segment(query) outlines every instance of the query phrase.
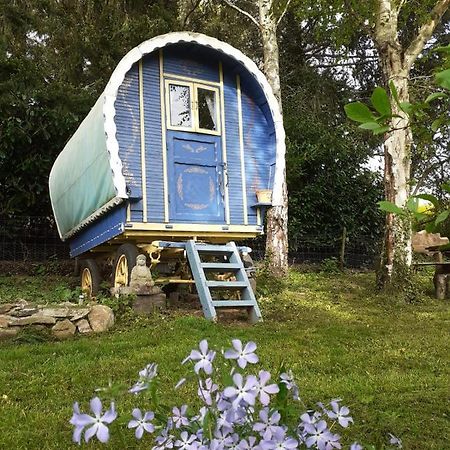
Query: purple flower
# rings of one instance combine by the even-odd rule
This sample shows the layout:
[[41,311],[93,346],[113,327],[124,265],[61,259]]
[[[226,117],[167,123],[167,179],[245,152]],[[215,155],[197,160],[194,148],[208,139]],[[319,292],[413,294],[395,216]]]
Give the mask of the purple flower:
[[157,445],[152,448],[152,450],[159,450],[172,449],[173,447],[173,441],[175,437],[171,434],[169,434],[169,429],[172,427],[168,425],[168,427],[167,427],[161,431],[160,435],[156,437],[155,441]]
[[85,432],[85,441],[87,442],[95,435],[100,442],[105,443],[109,440],[109,428],[104,424],[109,424],[115,420],[117,416],[117,414],[114,408],[114,403],[111,403],[110,409],[102,416],[102,405],[99,398],[95,397],[90,402],[90,407],[95,416],[90,416],[87,414],[80,414],[78,404],[74,403],[74,413],[70,421],[71,424],[75,426],[73,437],[74,442],[80,443],[82,431],[86,426],[91,425]]
[[202,340],[199,345],[200,351],[196,350],[192,350],[190,354],[187,359],[194,361],[197,361],[194,367],[195,373],[196,371],[197,375],[202,368],[209,376],[212,372],[212,362],[215,357],[215,351],[208,351],[208,344],[206,340]]
[[233,438],[230,436],[228,431],[218,430],[216,430],[214,434],[214,438],[211,442],[210,447],[211,450],[222,450],[226,447],[228,447],[233,444]]
[[325,445],[325,449],[328,450],[339,449],[343,448],[340,442],[340,437],[338,434],[334,434],[330,432],[329,431]]
[[286,435],[286,431],[282,428],[278,427],[274,434],[272,436],[270,440],[264,439],[260,444],[260,448],[263,450],[269,450],[273,449],[282,450],[290,450],[298,448],[298,441]]
[[141,439],[145,431],[149,433],[153,433],[155,429],[154,425],[149,422],[154,419],[154,412],[148,411],[142,416],[141,410],[137,408],[132,410],[132,415],[134,418],[134,420],[130,420],[128,424],[128,428],[136,428],[135,435],[137,439]]
[[254,450],[257,446],[257,444],[256,437],[252,436],[250,436],[249,435],[248,440],[244,439],[242,439],[239,443],[237,448],[240,450]]
[[363,450],[363,448],[359,443],[355,442],[351,445],[349,450]]
[[180,428],[182,426],[188,426],[190,422],[189,421],[185,415],[188,407],[187,405],[183,405],[180,409],[176,407],[175,406],[172,410],[173,415],[172,418],[173,422],[176,428]]
[[235,373],[232,377],[236,387],[226,387],[223,392],[225,397],[227,397],[233,400],[233,407],[236,408],[242,400],[249,405],[255,405],[255,389],[257,382],[256,376],[251,375],[247,376],[245,383],[241,374]]
[[199,444],[196,440],[198,436],[194,435],[189,436],[188,432],[184,431],[180,433],[180,439],[176,441],[175,441],[174,445],[180,449],[181,450],[197,450]]
[[218,385],[214,384],[211,378],[207,378],[205,381],[205,385],[203,385],[203,382],[200,378],[199,380],[198,395],[207,405],[211,406],[212,404],[212,393],[213,393],[218,390]]
[[247,363],[255,364],[259,361],[258,357],[254,352],[257,347],[253,341],[249,341],[243,349],[242,343],[239,339],[235,339],[231,341],[234,349],[230,349],[226,351],[224,355],[226,359],[237,359],[237,363],[241,369],[246,367]]
[[402,447],[402,443],[401,439],[397,437],[390,433],[388,433],[390,437],[390,444],[396,445],[397,447],[401,449]]
[[337,420],[340,425],[345,428],[348,427],[349,423],[353,421],[352,417],[348,416],[349,412],[349,408],[345,406],[340,407],[338,402],[339,401],[335,400],[330,402],[332,409],[332,411],[326,410],[328,417],[332,419]]
[[269,416],[269,408],[264,408],[260,410],[259,415],[261,422],[256,422],[253,426],[253,430],[259,432],[261,436],[263,436],[269,440],[271,439],[273,434],[280,428],[281,428],[278,424],[281,418],[280,412],[275,411]]
[[268,371],[261,370],[259,373],[259,379],[256,386],[256,396],[260,395],[259,396],[260,402],[265,406],[270,403],[270,398],[268,394],[274,394],[279,392],[279,388],[277,384],[273,384],[266,386],[266,384],[269,380],[271,375]]
[[292,391],[293,399],[297,401],[300,400],[299,393],[299,389],[296,383],[295,383],[293,374],[291,370],[290,370],[286,373],[284,373],[280,374],[281,383],[285,384],[287,389],[290,391]]
[[139,376],[140,378],[138,382],[130,388],[128,392],[133,394],[137,394],[149,388],[149,383],[155,378],[157,374],[157,364],[152,363],[148,365],[143,369],[139,372]]
[[308,435],[305,440],[306,446],[309,448],[316,445],[319,450],[326,450],[326,444],[329,439],[330,432],[327,428],[327,423],[323,420],[321,420],[315,424],[311,423],[304,423],[304,430]]

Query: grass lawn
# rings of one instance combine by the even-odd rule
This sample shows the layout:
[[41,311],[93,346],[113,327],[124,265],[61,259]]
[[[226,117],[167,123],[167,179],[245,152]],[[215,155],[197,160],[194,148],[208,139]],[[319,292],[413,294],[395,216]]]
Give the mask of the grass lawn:
[[[380,450],[387,442],[386,433],[390,432],[402,438],[405,449],[450,449],[449,424],[449,302],[433,300],[430,276],[420,277],[425,286],[423,294],[412,304],[373,292],[373,273],[332,274],[302,273],[292,270],[287,283],[276,292],[267,286],[260,300],[264,322],[251,327],[237,322],[209,323],[191,311],[174,310],[146,319],[127,317],[108,334],[73,339],[63,342],[42,342],[38,343],[0,342],[0,449],[72,449],[70,420],[73,401],[78,400],[85,411],[95,388],[106,386],[110,380],[132,384],[136,379],[137,371],[153,360],[158,363],[162,390],[169,403],[175,405],[193,401],[194,392],[188,385],[175,392],[172,387],[187,371],[179,363],[203,337],[217,347],[228,347],[231,339],[253,340],[257,343],[261,366],[275,373],[283,362],[296,375],[303,401],[309,405],[339,397],[350,407],[355,423],[346,433],[346,442],[372,443]],[[53,290],[70,286],[70,278],[32,277],[33,289],[24,277],[0,277],[0,302],[21,296],[32,301],[38,291],[37,301],[53,301]],[[128,397],[117,405],[119,412],[128,413],[139,404],[139,397]],[[150,439],[135,446],[134,439],[127,439],[127,448],[150,448]],[[108,448],[124,448],[123,444],[113,436]],[[97,448],[99,444],[89,444],[89,448]]]

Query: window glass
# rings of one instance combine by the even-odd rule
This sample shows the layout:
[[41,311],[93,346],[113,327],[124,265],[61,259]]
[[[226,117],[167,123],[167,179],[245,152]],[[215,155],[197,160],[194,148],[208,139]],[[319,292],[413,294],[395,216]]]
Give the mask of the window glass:
[[169,86],[170,110],[170,122],[171,126],[192,127],[191,100],[190,86],[171,84]]
[[216,91],[208,89],[197,87],[198,106],[198,110],[199,128],[202,129],[217,131],[218,130],[217,123],[217,110]]

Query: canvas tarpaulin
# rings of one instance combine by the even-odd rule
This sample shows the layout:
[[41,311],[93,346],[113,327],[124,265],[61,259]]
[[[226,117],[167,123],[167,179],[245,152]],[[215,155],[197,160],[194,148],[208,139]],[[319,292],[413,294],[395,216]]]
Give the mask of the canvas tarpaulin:
[[52,169],[49,180],[49,186],[52,205],[59,232],[62,237],[75,228],[92,214],[113,199],[116,195],[106,143],[103,110],[104,97],[102,94],[96,103],[58,157]]

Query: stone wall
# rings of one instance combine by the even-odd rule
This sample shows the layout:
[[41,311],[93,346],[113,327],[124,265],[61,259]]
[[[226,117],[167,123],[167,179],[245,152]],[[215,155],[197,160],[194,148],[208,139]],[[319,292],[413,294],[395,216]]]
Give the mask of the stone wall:
[[16,336],[21,330],[27,327],[31,327],[42,330],[47,329],[51,330],[52,335],[59,339],[63,339],[78,334],[86,334],[104,332],[113,326],[114,322],[114,315],[112,309],[104,305],[78,305],[68,302],[50,306],[35,305],[22,300],[18,302],[5,304],[0,304],[0,339]]

